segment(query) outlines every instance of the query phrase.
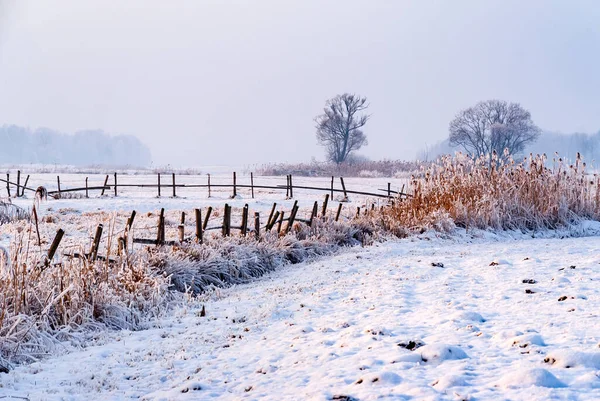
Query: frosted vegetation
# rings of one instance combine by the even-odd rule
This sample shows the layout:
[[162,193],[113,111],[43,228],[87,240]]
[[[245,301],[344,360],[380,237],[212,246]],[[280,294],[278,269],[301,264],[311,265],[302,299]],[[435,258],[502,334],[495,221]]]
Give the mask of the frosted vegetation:
[[[1,227],[11,240],[0,254],[0,351],[4,366],[36,360],[57,350],[62,342],[82,343],[93,332],[99,329],[140,329],[188,296],[195,296],[217,288],[245,282],[283,266],[334,254],[344,247],[362,245],[394,237],[405,237],[431,230],[451,234],[456,228],[536,231],[568,227],[584,219],[598,220],[600,208],[599,178],[586,174],[586,165],[579,157],[572,166],[559,159],[549,160],[542,156],[529,158],[519,164],[510,158],[474,159],[459,154],[455,157],[447,157],[413,175],[409,198],[337,223],[329,218],[310,227],[297,222],[288,235],[266,233],[257,241],[253,236],[224,238],[209,235],[204,245],[189,243],[171,247],[142,247],[116,257],[115,240],[129,212],[88,212],[81,214],[65,208],[41,217],[39,223],[53,231],[60,225],[69,235],[65,240],[65,250],[83,252],[89,248],[90,224],[104,223],[108,233],[106,252],[115,262],[63,258],[60,264],[46,264],[44,253],[52,239],[46,237],[41,247],[37,247],[34,224],[28,220],[10,218],[9,209],[0,209],[0,213],[14,221]],[[154,225],[156,216],[150,213],[135,220],[138,232]],[[177,213],[172,210],[169,219],[176,220]]]

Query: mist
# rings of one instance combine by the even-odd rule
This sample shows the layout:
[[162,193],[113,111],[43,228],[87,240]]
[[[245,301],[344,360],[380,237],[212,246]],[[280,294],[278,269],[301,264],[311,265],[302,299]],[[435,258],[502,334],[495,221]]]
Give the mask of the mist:
[[600,74],[596,73],[600,58],[600,3],[592,0],[560,1],[545,0],[519,1],[345,1],[341,2],[301,1],[87,1],[67,0],[52,2],[0,0],[0,124],[16,124],[34,131],[41,126],[61,132],[92,130],[132,134],[149,147],[153,164],[178,166],[233,165],[288,161],[297,162],[324,158],[324,150],[316,144],[314,117],[321,113],[326,100],[342,92],[356,93],[369,98],[371,119],[364,130],[370,144],[359,152],[369,159],[413,159],[421,148],[447,138],[448,124],[457,112],[482,100],[496,98],[523,104],[540,128],[550,131],[595,133],[600,127]]

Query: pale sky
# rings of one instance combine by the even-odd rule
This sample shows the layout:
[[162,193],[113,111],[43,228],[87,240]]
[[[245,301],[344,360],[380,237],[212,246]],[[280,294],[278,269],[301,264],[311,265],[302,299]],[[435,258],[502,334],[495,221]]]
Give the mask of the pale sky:
[[371,118],[365,129],[370,144],[359,152],[370,158],[413,159],[419,149],[447,137],[448,123],[458,111],[482,100],[495,98],[518,102],[532,113],[534,121],[544,130],[592,132],[600,131],[600,0],[541,0],[353,1],[346,0],[258,1],[186,1],[0,0],[0,123],[52,128],[66,132],[89,129],[136,135],[150,147],[155,164],[180,166],[237,165],[282,161],[299,162],[325,158],[315,139],[314,117],[321,112],[326,99],[347,91],[369,97]]

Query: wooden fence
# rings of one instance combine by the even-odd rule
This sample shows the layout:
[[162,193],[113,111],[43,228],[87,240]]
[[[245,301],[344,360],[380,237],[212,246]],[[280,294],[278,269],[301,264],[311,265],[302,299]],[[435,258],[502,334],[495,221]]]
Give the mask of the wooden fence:
[[[202,209],[194,209],[194,233],[186,233],[186,214],[182,211],[180,223],[177,227],[177,239],[166,239],[165,208],[160,209],[156,225],[156,235],[152,238],[137,238],[132,236],[132,229],[136,216],[136,210],[132,212],[119,236],[109,236],[109,238],[117,237],[117,248],[106,245],[106,249],[117,249],[117,257],[127,253],[129,244],[138,244],[160,246],[174,246],[194,242],[200,244],[204,244],[206,232],[216,230],[224,237],[235,235],[234,229],[241,236],[252,238],[259,242],[262,235],[270,232],[280,236],[290,233],[294,228],[296,224],[304,225],[310,229],[314,228],[317,220],[336,222],[340,220],[343,205],[341,201],[335,211],[328,209],[330,195],[326,193],[321,208],[316,200],[310,210],[299,216],[299,201],[295,201],[290,211],[277,210],[277,203],[274,203],[265,222],[261,224],[260,212],[250,213],[247,203],[241,210],[241,219],[239,225],[232,226],[232,208],[229,204],[224,205],[222,216],[215,225],[209,226],[213,208],[209,206],[203,214]],[[99,251],[104,229],[103,224],[98,224],[89,251],[82,254],[75,252],[71,253],[65,252],[65,256],[71,258],[84,258],[91,261],[100,260],[114,262],[108,254],[102,256]],[[47,253],[42,269],[49,266],[55,255],[65,233],[63,229],[59,229]],[[362,213],[367,215],[375,210],[374,204],[369,207],[364,207]],[[357,207],[356,213],[349,218],[357,218],[361,216],[361,207]]]
[[[211,197],[213,188],[231,188],[231,198],[235,198],[238,194],[238,188],[250,189],[251,197],[255,197],[255,189],[263,189],[285,191],[287,200],[294,197],[294,190],[304,190],[324,192],[329,193],[332,200],[335,193],[342,193],[344,201],[348,199],[348,195],[352,194],[389,199],[396,197],[404,198],[411,195],[404,193],[404,184],[399,192],[391,189],[391,183],[387,183],[387,189],[376,189],[380,192],[355,191],[347,189],[343,177],[339,177],[340,187],[334,188],[335,177],[331,177],[330,187],[321,187],[294,185],[292,175],[286,175],[286,184],[272,186],[255,184],[254,173],[250,173],[250,184],[238,184],[236,172],[233,172],[232,182],[227,184],[217,184],[211,183],[211,177],[208,173],[205,183],[191,184],[185,184],[177,183],[176,173],[168,174],[171,182],[165,182],[164,174],[156,173],[156,184],[128,183],[119,183],[119,176],[116,171],[113,176],[106,175],[103,184],[89,186],[88,177],[85,178],[85,186],[72,188],[62,188],[60,176],[57,176],[57,190],[48,191],[48,195],[60,199],[63,194],[75,192],[84,193],[87,199],[90,195],[91,190],[100,192],[100,196],[104,196],[107,191],[112,192],[116,198],[119,194],[119,188],[156,188],[157,197],[162,197],[165,189],[170,192],[172,197],[177,197],[177,189],[203,188],[207,190],[207,196]],[[6,174],[6,179],[0,178],[0,182],[5,183],[8,197],[22,197],[26,191],[36,192],[34,188],[28,186],[30,176],[28,176],[21,185],[21,171],[17,171],[16,182],[10,180],[10,174]]]

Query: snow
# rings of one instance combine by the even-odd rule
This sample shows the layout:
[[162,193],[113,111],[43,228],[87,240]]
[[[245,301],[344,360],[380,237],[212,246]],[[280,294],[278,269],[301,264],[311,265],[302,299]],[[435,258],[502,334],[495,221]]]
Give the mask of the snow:
[[[288,400],[363,400],[388,399],[449,400],[459,399],[564,400],[600,400],[600,371],[598,315],[600,304],[600,237],[528,239],[479,232],[472,236],[463,232],[452,238],[439,238],[433,233],[365,248],[355,248],[331,258],[285,267],[254,282],[216,291],[173,310],[170,317],[157,321],[153,328],[138,332],[124,331],[98,334],[96,342],[78,351],[65,343],[66,353],[0,375],[0,396],[26,397],[31,400],[141,399],[146,400]],[[206,308],[206,317],[199,316],[202,305]],[[491,261],[507,261],[495,265]]]

